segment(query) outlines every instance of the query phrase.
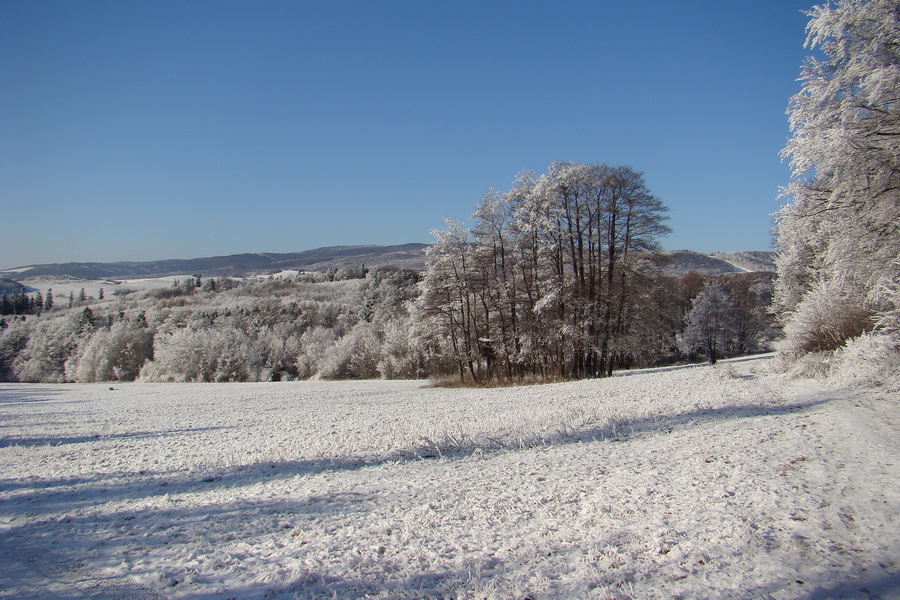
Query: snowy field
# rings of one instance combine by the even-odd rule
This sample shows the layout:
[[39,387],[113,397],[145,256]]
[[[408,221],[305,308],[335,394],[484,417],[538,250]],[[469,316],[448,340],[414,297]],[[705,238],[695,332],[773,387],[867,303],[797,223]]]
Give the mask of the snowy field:
[[900,598],[900,401],[897,387],[838,389],[766,373],[766,358],[561,384],[489,390],[427,388],[420,382],[312,382],[248,384],[0,385],[0,598],[635,598]]
[[[157,289],[170,288],[177,282],[183,282],[192,277],[191,273],[182,275],[146,278],[122,279],[86,279],[71,277],[55,277],[47,276],[24,278],[17,280],[28,288],[29,293],[40,291],[44,297],[52,289],[56,303],[60,306],[64,305],[70,293],[77,298],[82,288],[88,297],[97,298],[102,287],[105,296],[109,297],[117,292],[139,292]],[[284,279],[295,278],[300,272],[295,270],[289,270],[274,273],[271,277]],[[234,277],[235,281],[249,278],[243,277]],[[256,278],[261,279],[269,278],[268,274]]]

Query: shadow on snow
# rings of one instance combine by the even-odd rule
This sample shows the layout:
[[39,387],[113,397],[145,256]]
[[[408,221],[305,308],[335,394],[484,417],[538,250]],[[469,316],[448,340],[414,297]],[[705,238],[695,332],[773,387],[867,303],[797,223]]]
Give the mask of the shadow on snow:
[[[212,554],[234,543],[250,545],[303,531],[319,517],[367,512],[373,504],[387,499],[377,496],[341,491],[309,496],[296,487],[297,497],[265,498],[238,493],[219,498],[202,494],[333,471],[347,471],[413,461],[439,455],[451,460],[469,457],[477,451],[514,451],[524,447],[521,442],[505,445],[495,441],[469,447],[423,445],[384,457],[347,457],[264,463],[215,469],[154,473],[140,472],[55,478],[35,481],[8,480],[0,484],[0,516],[6,524],[0,533],[0,572],[19,579],[25,598],[33,588],[35,597],[46,597],[48,591],[61,598],[161,597],[155,591],[105,579],[101,568],[122,563],[122,554],[173,544],[191,546],[201,553]],[[350,580],[312,571],[287,577],[268,597],[310,598],[325,595],[358,598],[384,593],[407,597],[411,590],[418,590],[418,597],[442,597],[455,586],[477,585],[470,572],[451,570],[444,572],[412,572],[403,577],[374,573],[364,579]],[[786,405],[760,404],[698,410],[622,423],[608,423],[529,440],[524,446],[535,447],[609,439],[627,429],[629,435],[645,435],[715,421],[779,416],[810,410],[828,399]],[[865,589],[889,595],[898,590],[898,578],[890,575],[868,581],[850,580],[826,589],[812,588],[807,600],[819,600]],[[179,565],[172,565],[170,573],[142,573],[140,563],[131,563],[129,575],[168,578],[157,586],[163,596],[184,583]],[[150,505],[104,514],[98,510],[105,502],[140,501]],[[484,566],[481,578],[502,577],[502,563]],[[198,494],[213,501],[199,506],[181,494]],[[244,588],[247,593],[264,589],[265,583]],[[159,433],[141,432],[122,436],[151,436]],[[758,589],[756,597],[764,598],[771,590]],[[177,430],[165,433],[189,433],[196,430]],[[87,441],[72,438],[68,443]]]

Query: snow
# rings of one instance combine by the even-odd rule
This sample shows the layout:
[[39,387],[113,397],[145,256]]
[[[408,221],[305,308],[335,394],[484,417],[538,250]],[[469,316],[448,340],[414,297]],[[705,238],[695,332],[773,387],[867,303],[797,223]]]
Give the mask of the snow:
[[18,279],[18,281],[32,290],[39,291],[45,296],[52,289],[56,304],[63,306],[70,293],[77,298],[81,290],[85,290],[86,296],[96,298],[99,294],[99,290],[103,288],[105,296],[110,296],[118,290],[126,290],[136,292],[152,289],[167,288],[172,286],[175,281],[183,281],[192,276],[187,274],[180,276],[172,276],[153,278],[129,279],[88,279],[69,277],[54,277],[44,276]]
[[896,386],[840,388],[766,372],[767,358],[696,367],[640,372],[604,380],[489,390],[431,388],[414,381],[308,382],[235,384],[0,385],[0,598],[766,598],[887,598],[900,596],[900,434],[900,405]]
[[[104,288],[104,293],[107,297],[118,291],[140,292],[155,289],[170,288],[177,282],[183,282],[195,276],[190,274],[182,275],[142,278],[120,279],[88,279],[69,277],[56,277],[44,276],[18,279],[18,281],[34,291],[39,291],[46,296],[48,290],[52,290],[57,303],[64,303],[71,292],[76,298],[83,288],[88,297],[97,298],[100,288]],[[290,270],[284,270],[271,276],[285,279],[296,277],[300,271]],[[260,275],[255,279],[268,279],[270,275]],[[239,281],[248,278],[242,277],[230,278]]]

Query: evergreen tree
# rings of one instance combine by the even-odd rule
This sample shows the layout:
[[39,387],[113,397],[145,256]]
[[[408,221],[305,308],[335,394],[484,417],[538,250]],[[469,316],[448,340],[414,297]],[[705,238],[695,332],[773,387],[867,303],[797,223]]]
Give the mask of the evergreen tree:
[[94,329],[96,323],[94,314],[90,307],[85,307],[80,315],[78,323],[80,333],[84,334],[89,333]]
[[52,288],[49,288],[47,294],[47,295],[44,301],[44,309],[48,311],[53,308],[54,302]]

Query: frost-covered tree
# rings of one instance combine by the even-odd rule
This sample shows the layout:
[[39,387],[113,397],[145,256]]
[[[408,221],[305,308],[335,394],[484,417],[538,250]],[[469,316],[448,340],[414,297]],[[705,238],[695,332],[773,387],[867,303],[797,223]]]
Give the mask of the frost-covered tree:
[[717,280],[709,280],[704,286],[700,293],[693,301],[691,310],[687,316],[687,327],[683,336],[683,342],[689,350],[699,350],[706,355],[710,364],[715,364],[719,358],[735,340],[740,319],[735,302],[723,284]]
[[157,335],[154,344],[154,361],[146,365],[141,373],[142,377],[151,380],[197,382],[250,381],[259,379],[257,373],[262,367],[260,350],[253,339],[241,330],[223,327],[197,330],[181,329],[167,335]]
[[25,321],[14,319],[8,323],[4,320],[0,321],[3,325],[0,329],[0,381],[6,381],[15,380],[13,369],[13,362],[18,355],[24,350],[28,342],[28,327]]
[[[788,112],[793,135],[782,154],[791,161],[792,179],[786,191],[789,202],[776,216],[778,278],[775,297],[776,306],[786,324],[789,340],[794,350],[828,349],[875,326],[897,301],[883,291],[895,289],[900,278],[900,142],[900,3],[896,0],[842,0],[837,3],[814,7],[809,13],[807,47],[819,50],[819,56],[808,58],[801,72],[802,90],[791,99]],[[854,307],[849,313],[841,313],[837,307]]]
[[435,232],[436,242],[430,250],[422,297],[423,307],[446,339],[462,378],[468,375],[475,382],[491,378],[513,379],[526,375],[577,377],[609,375],[615,366],[628,365],[637,350],[636,320],[648,282],[645,277],[659,248],[657,238],[667,232],[665,206],[648,190],[641,174],[626,166],[553,163],[545,175],[520,174],[509,193],[488,192],[472,216],[476,226],[470,231],[450,220],[447,230]]
[[76,352],[81,341],[81,313],[71,311],[57,318],[36,320],[27,330],[27,341],[23,348],[16,355],[12,362],[12,370],[15,380],[26,382],[66,382],[65,365]]
[[69,380],[81,382],[106,381],[133,381],[139,374],[145,363],[152,359],[153,335],[149,330],[121,321],[113,324],[110,328],[97,331],[88,339],[76,357],[66,363],[66,375]]
[[736,354],[759,352],[766,349],[768,344],[776,335],[775,321],[769,310],[772,299],[772,276],[768,273],[743,273],[741,274],[729,274],[723,278],[723,283],[734,301],[736,313],[734,348]]
[[478,382],[477,363],[480,358],[477,351],[480,328],[478,305],[473,290],[474,285],[472,264],[473,260],[473,248],[471,244],[471,232],[454,219],[446,219],[447,230],[434,230],[435,243],[426,250],[428,266],[422,292],[423,312],[449,341],[449,347],[462,379],[467,371],[474,381]]

